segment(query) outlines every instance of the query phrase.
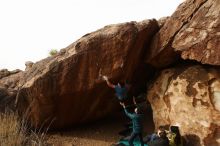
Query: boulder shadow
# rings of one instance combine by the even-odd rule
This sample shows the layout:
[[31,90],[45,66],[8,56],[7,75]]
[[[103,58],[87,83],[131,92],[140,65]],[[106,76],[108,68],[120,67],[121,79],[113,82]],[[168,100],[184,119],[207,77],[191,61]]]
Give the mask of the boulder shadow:
[[201,141],[199,137],[197,135],[193,134],[188,134],[183,136],[183,140],[184,146],[201,146]]

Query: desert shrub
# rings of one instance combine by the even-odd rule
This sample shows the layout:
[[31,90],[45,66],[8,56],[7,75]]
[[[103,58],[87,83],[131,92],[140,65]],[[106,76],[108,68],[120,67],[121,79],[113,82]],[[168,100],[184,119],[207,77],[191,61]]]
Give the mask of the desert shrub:
[[19,118],[18,114],[11,112],[7,112],[5,113],[1,113],[0,116],[0,145],[3,146],[27,146],[25,145],[32,146],[42,146],[46,145],[45,140],[46,142],[46,135],[45,137],[46,132],[42,132],[34,130],[28,128],[27,123],[25,120]]
[[56,49],[52,49],[49,51],[49,55],[52,56],[56,55],[58,52]]

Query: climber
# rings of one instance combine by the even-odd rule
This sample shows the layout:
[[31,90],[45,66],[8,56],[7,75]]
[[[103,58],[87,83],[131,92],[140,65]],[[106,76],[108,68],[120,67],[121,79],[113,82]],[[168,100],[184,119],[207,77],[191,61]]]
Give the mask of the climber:
[[128,91],[130,87],[129,85],[124,82],[120,82],[116,85],[112,84],[108,79],[107,76],[103,76],[103,78],[106,82],[109,87],[114,89],[116,93],[116,95],[119,101],[122,102],[123,102],[127,99],[128,95]]
[[155,139],[159,138],[160,134],[160,132],[161,132],[165,131],[165,127],[163,126],[159,126],[158,130],[154,133],[147,136],[146,138],[146,142],[150,142],[155,140]]
[[179,129],[179,127],[177,126],[170,126],[170,131],[169,129],[168,137],[170,145],[171,146],[183,146],[183,141],[180,134]]
[[143,127],[142,122],[143,114],[141,114],[141,112],[139,108],[135,108],[134,113],[129,113],[126,108],[124,103],[120,102],[120,103],[123,107],[126,114],[132,121],[132,125],[133,127],[131,137],[129,139],[129,145],[132,146],[133,146],[133,142],[136,137],[138,136],[141,144],[141,146],[145,146],[144,145],[142,134],[142,131]]

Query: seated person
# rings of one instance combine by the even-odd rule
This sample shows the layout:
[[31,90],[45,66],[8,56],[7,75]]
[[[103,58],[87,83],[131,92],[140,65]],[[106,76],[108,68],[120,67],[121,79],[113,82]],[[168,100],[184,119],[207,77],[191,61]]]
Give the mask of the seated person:
[[149,146],[169,146],[169,141],[166,135],[166,131],[164,130],[160,131],[159,130],[157,136],[153,137],[151,138],[153,138],[152,141],[151,141],[147,143],[148,145]]
[[179,131],[179,127],[177,126],[170,126],[170,129],[168,135],[169,142],[170,146],[183,146],[183,144],[181,136]]
[[164,126],[159,126],[158,130],[156,130],[158,131],[154,133],[150,135],[149,135],[145,138],[148,138],[144,141],[148,142],[152,141],[159,137],[159,133],[162,131],[166,131],[165,130]]

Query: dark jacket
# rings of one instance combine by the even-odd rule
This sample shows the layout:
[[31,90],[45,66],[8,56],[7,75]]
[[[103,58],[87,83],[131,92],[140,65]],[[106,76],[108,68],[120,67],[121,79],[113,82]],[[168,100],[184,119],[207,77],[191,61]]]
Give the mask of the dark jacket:
[[127,98],[127,94],[128,90],[127,92],[128,89],[125,87],[121,87],[117,85],[116,85],[114,89],[117,97],[118,99],[118,100],[122,101],[126,99]]
[[127,116],[132,120],[133,128],[133,132],[136,133],[142,133],[143,126],[142,123],[142,119],[143,115],[142,114],[130,113],[128,112],[126,108],[124,110]]
[[169,146],[169,141],[167,137],[165,138],[157,137],[159,138],[157,138],[154,140],[147,143],[148,145],[149,146]]

